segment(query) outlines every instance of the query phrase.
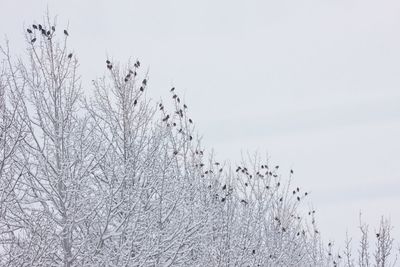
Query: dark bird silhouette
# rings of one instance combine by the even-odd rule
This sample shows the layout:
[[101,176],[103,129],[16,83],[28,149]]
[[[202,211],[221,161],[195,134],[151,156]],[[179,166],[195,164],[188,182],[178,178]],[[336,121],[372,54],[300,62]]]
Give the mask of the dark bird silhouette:
[[278,165],[274,167],[276,168],[274,169],[279,169],[279,165]]
[[172,98],[175,99],[177,98],[177,95],[175,93]]
[[221,201],[221,202],[225,202],[226,198],[222,198]]
[[64,34],[67,36],[69,36],[69,34],[67,30],[64,30]]
[[27,29],[27,31],[30,35],[32,32],[32,30],[31,29]]
[[47,36],[48,36],[52,33],[49,31],[46,32]]
[[298,193],[300,189],[299,188],[298,186],[296,189]]
[[142,86],[138,89],[142,92],[144,91],[144,87]]
[[298,195],[297,200],[300,201],[300,197]]
[[135,69],[136,68],[140,67],[140,62],[138,61],[136,61],[134,65]]
[[226,187],[226,183],[222,188],[222,190],[225,190],[227,186]]
[[252,253],[253,254],[257,253],[256,252],[253,248]]
[[173,92],[175,89],[175,87],[172,87],[170,90],[170,92]]
[[379,238],[380,236],[379,232],[378,234],[377,232],[376,237]]
[[109,65],[108,63],[107,68],[111,70],[112,69],[112,65],[110,63]]
[[128,77],[125,77],[124,81],[127,82],[128,82]]
[[248,185],[248,183],[245,183],[246,188]]
[[45,29],[41,29],[41,31],[42,35],[46,35],[46,30]]
[[167,121],[168,120],[170,116],[168,115],[165,117],[164,117],[162,121]]
[[112,63],[108,60],[106,60],[106,64],[108,65]]
[[135,99],[133,104],[136,105],[137,103],[137,99]]
[[68,56],[69,59],[71,59],[73,55],[71,52]]
[[291,169],[290,172],[292,174],[295,172]]
[[283,201],[283,197],[282,196],[279,200],[281,203]]
[[144,79],[142,82],[143,85],[147,85],[147,79]]
[[52,26],[51,28],[54,33],[55,30],[55,26]]
[[34,43],[36,40],[36,38],[33,38],[31,41],[31,43]]
[[42,25],[40,24],[38,24],[38,29],[41,30],[42,30]]
[[32,25],[33,29],[36,29],[34,30],[38,29],[37,25],[34,24]]
[[185,103],[183,106],[186,110],[187,106]]
[[189,119],[189,123],[193,123],[192,119]]

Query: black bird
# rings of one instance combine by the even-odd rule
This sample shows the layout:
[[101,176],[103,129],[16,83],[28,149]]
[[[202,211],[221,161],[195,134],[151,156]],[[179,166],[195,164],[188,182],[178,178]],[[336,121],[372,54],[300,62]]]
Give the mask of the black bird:
[[36,38],[33,38],[31,41],[31,43],[34,43],[36,40]]
[[189,139],[190,140],[194,139],[193,138],[190,134]]
[[189,123],[193,123],[192,119],[189,119]]
[[144,87],[141,86],[139,89],[142,93],[144,91]]
[[222,198],[221,201],[221,202],[225,202],[226,198]]
[[279,200],[281,203],[283,201],[283,197],[282,196]]
[[222,190],[225,190],[227,186],[226,187],[226,183],[222,188]]
[[30,35],[32,32],[32,30],[31,29],[27,29],[27,31]]
[[37,25],[34,24],[32,25],[33,29],[37,29],[38,28]]
[[108,63],[107,68],[111,70],[112,69],[112,65],[110,63],[109,65]]
[[41,31],[42,34],[45,35],[46,35],[46,30],[42,28]]
[[296,188],[297,192],[299,192],[299,187]]
[[139,66],[140,68],[140,62],[138,61],[136,61],[134,65],[134,67],[138,68]]
[[69,59],[71,59],[73,55],[71,52],[68,56]]
[[143,85],[146,85],[147,83],[147,79],[144,79],[142,82]]
[[55,30],[55,26],[52,26],[51,28],[54,33]]
[[291,169],[290,172],[292,174],[295,172]]
[[109,65],[111,62],[108,60],[106,60],[106,64]]
[[279,169],[279,165],[278,165],[274,167],[276,168],[274,169]]
[[66,30],[64,30],[64,34],[67,36],[69,36],[68,31]]
[[300,201],[300,197],[298,195],[297,200]]
[[253,249],[252,252],[254,254],[257,252]]
[[38,24],[38,29],[41,30],[42,30],[42,25],[40,24]]
[[170,90],[170,92],[173,92],[175,89],[175,87],[172,87]]
[[135,99],[133,103],[135,106],[137,103],[137,99]]
[[187,106],[185,103],[183,106],[186,110]]
[[128,82],[128,77],[125,77],[124,81],[127,82]]
[[49,31],[47,31],[47,35],[49,36],[51,32]]
[[175,93],[172,98],[175,99],[177,98],[177,95]]
[[246,188],[248,185],[248,183],[245,183]]
[[168,114],[165,118],[164,117],[162,121],[167,121],[168,120],[170,116]]
[[379,238],[380,236],[379,232],[378,234],[377,232],[376,237]]

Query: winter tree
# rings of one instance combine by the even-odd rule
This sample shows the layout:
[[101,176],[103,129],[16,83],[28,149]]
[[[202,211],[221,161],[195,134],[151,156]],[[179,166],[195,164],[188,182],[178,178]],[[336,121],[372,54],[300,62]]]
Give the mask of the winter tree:
[[[309,197],[309,193],[294,182],[292,170],[286,175],[281,174],[278,166],[258,156],[245,157],[239,165],[230,164],[226,161],[219,161],[202,146],[188,108],[175,89],[170,89],[171,101],[156,102],[146,96],[150,80],[149,74],[142,72],[141,63],[137,60],[123,65],[110,58],[105,59],[106,76],[93,80],[92,87],[83,89],[79,69],[78,58],[67,44],[74,33],[58,25],[47,16],[44,22],[32,24],[25,33],[26,55],[15,59],[7,44],[1,48],[0,99],[0,265],[7,266],[354,266],[350,245],[344,253],[334,253],[332,243],[326,245],[316,224],[315,209],[303,213],[300,208]],[[376,252],[372,254],[377,266],[389,266],[393,243],[388,222],[383,220],[377,236]],[[361,226],[362,237],[359,266],[370,266],[371,258],[368,246],[366,226]]]

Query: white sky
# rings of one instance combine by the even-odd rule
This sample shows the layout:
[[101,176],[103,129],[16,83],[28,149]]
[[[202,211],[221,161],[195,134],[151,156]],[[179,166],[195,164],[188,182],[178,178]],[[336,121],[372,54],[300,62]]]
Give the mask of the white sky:
[[106,54],[122,62],[137,58],[150,70],[149,95],[156,99],[169,97],[168,91],[173,84],[185,97],[198,130],[204,137],[204,145],[215,150],[220,160],[239,161],[242,151],[268,153],[272,161],[281,165],[284,172],[295,169],[295,183],[312,192],[311,201],[319,214],[318,219],[323,235],[340,242],[344,239],[346,230],[357,236],[358,212],[363,211],[365,220],[371,222],[371,231],[377,225],[380,215],[390,216],[395,227],[396,239],[400,241],[400,19],[400,2],[384,0],[325,0],[235,1],[231,0],[173,1],[102,1],[98,0],[50,1],[0,0],[0,35],[7,35],[15,52],[22,53],[24,25],[40,21],[47,7],[53,15],[57,15],[60,29],[69,23],[70,43],[81,63],[81,71],[86,85],[90,85],[90,80],[105,73]]

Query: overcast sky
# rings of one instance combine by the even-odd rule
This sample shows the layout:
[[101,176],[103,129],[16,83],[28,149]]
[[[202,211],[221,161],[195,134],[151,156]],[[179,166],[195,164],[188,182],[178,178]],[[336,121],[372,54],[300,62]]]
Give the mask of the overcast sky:
[[295,184],[312,192],[310,200],[319,214],[318,219],[322,233],[327,239],[344,240],[346,231],[357,233],[358,215],[361,210],[373,231],[381,214],[390,217],[400,242],[400,12],[400,2],[383,0],[323,0],[235,1],[231,0],[173,1],[102,1],[98,0],[50,1],[0,0],[0,35],[8,37],[14,52],[22,55],[24,26],[41,20],[47,7],[53,15],[57,15],[59,28],[69,24],[70,46],[79,59],[85,85],[89,85],[91,80],[106,73],[105,60],[107,55],[121,62],[138,58],[149,72],[150,78],[148,95],[156,100],[169,97],[169,88],[174,85],[187,102],[199,133],[203,135],[203,145],[214,149],[219,160],[240,161],[241,151],[268,153],[271,161],[281,166],[284,175],[292,167],[295,171]]

